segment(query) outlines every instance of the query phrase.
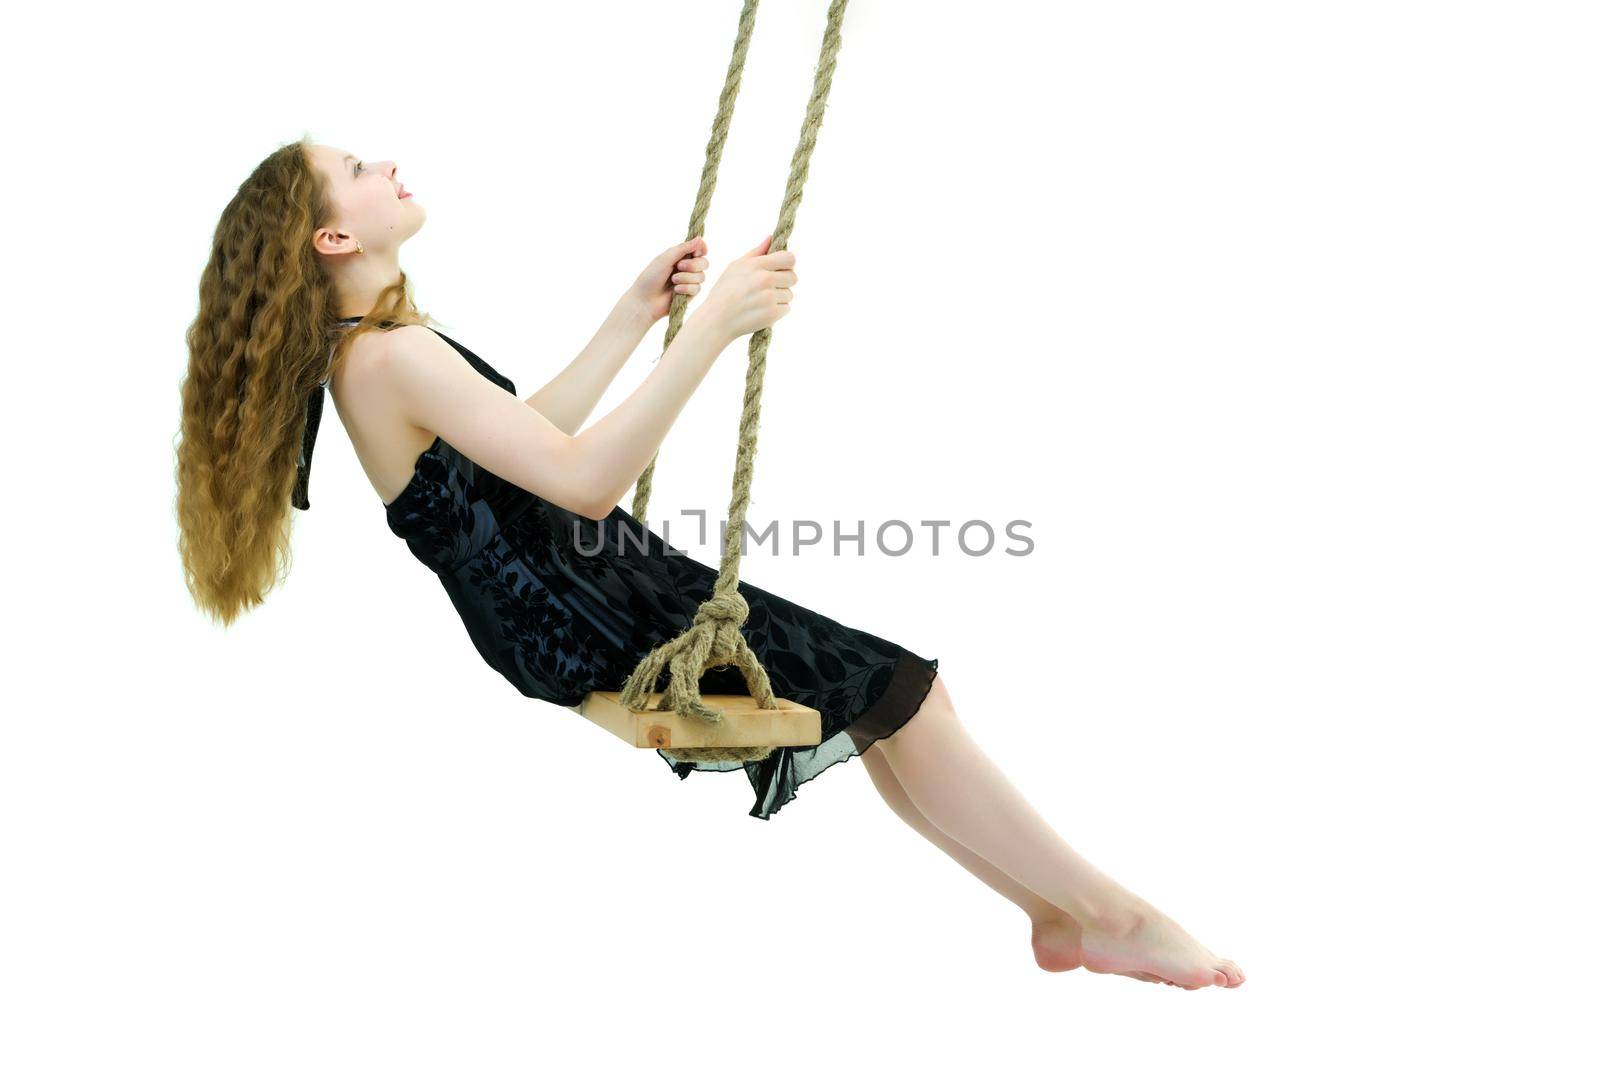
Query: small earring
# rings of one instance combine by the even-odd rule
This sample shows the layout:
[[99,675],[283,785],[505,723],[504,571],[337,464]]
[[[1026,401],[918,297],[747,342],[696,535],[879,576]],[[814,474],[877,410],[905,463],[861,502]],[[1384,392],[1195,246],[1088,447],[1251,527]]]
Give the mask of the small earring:
[[359,240],[357,242],[357,253],[363,253],[364,249]]

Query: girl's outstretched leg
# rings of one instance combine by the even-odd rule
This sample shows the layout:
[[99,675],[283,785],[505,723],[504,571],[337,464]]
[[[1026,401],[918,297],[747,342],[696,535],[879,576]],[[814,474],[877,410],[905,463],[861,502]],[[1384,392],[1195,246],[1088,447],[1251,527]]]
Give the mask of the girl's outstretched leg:
[[[1081,942],[1082,929],[1073,917],[1018,883],[1004,872],[948,836],[930,822],[907,796],[876,743],[861,754],[870,778],[890,809],[908,825],[988,886],[1012,902],[1029,917],[1031,925],[1031,943],[1036,962],[1042,969],[1059,972],[1074,969],[1082,965]],[[1166,981],[1141,972],[1131,972],[1126,975],[1143,981],[1160,982]]]
[[1090,864],[1055,833],[969,736],[957,716],[942,677],[937,677],[918,714],[893,734],[876,742],[904,793],[933,826],[1075,920],[1082,928],[1082,955],[1085,968],[1102,973],[1147,972],[1192,989],[1207,985],[1237,986],[1244,978],[1237,965],[1210,952],[1167,916]]

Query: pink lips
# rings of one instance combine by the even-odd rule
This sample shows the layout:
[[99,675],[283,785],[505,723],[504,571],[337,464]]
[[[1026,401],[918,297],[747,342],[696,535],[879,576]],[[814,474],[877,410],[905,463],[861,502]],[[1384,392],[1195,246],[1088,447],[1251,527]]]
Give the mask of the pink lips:
[[400,191],[398,197],[400,199],[410,198],[411,194],[404,190],[403,184],[399,184]]

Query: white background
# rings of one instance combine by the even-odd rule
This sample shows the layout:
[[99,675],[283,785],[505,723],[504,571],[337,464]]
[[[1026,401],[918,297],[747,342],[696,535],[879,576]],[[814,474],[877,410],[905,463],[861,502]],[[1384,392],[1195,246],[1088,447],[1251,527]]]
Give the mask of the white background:
[[[775,328],[751,519],[1031,521],[1032,554],[752,557],[745,579],[937,658],[968,730],[1072,846],[1247,970],[1244,987],[1190,991],[1033,967],[1024,916],[911,832],[883,805],[858,759],[827,771],[766,823],[741,772],[678,778],[565,710],[525,700],[478,659],[436,581],[390,532],[330,404],[290,577],[261,608],[224,632],[187,601],[176,551],[172,467],[187,327],[216,216],[257,160],[303,132],[371,160],[392,159],[430,218],[402,255],[423,309],[530,393],[577,352],[648,259],[683,238],[740,4],[716,3],[91,5],[13,18],[0,75],[6,99],[8,697],[0,729],[0,1053],[7,1064],[501,1064],[568,1061],[781,1064],[923,1061],[1187,1063],[1572,1061],[1594,990],[1592,764],[1596,711],[1596,39],[1584,5],[1544,3],[854,4],[791,246],[800,276],[794,311]],[[707,231],[713,275],[774,227],[827,5],[770,0],[761,14]],[[726,505],[743,368],[742,343],[715,368],[666,443],[651,518]],[[600,407],[625,397],[661,350],[658,324]]]

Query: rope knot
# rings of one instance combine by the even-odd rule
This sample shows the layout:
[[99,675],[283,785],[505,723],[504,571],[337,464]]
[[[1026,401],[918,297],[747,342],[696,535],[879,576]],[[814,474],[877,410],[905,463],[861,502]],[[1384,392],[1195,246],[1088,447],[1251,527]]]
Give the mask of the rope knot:
[[705,662],[707,666],[718,666],[736,661],[740,649],[746,645],[740,628],[749,616],[748,601],[735,589],[724,592],[718,592],[701,605],[695,614],[693,626],[708,632],[709,642]]
[[694,625],[709,624],[720,627],[729,626],[737,630],[747,620],[749,613],[748,602],[737,589],[716,593],[699,607],[694,618]]

